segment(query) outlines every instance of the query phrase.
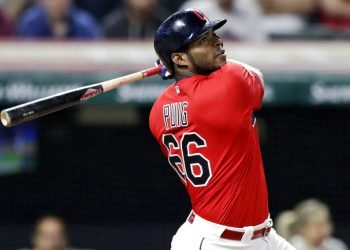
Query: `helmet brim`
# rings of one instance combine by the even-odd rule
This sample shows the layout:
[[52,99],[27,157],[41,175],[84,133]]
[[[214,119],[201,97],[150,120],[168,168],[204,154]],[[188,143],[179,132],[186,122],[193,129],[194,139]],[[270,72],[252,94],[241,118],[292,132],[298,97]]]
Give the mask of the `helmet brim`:
[[214,31],[222,27],[227,21],[227,19],[222,19],[224,20],[220,20],[208,21],[202,29],[196,32],[196,35],[191,35],[192,38],[190,39],[185,43],[184,42],[184,46],[197,40],[204,35],[208,33],[211,29]]
[[206,34],[212,29],[213,31],[217,30],[223,26],[227,21],[227,19],[222,19],[224,20],[220,20],[208,21],[202,29],[196,39],[194,39],[191,41],[189,42],[192,42],[199,39],[201,37]]
[[207,25],[206,23],[206,28],[208,29],[213,28],[211,29],[216,30],[222,27],[227,21],[227,19],[222,19],[224,20],[219,20],[209,21]]

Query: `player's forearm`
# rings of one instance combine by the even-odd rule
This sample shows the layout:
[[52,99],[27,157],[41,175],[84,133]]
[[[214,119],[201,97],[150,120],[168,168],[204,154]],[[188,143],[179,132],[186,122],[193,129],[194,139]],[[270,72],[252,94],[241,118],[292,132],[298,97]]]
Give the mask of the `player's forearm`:
[[246,69],[251,72],[252,72],[256,73],[259,77],[261,81],[261,82],[264,86],[264,81],[263,74],[260,70],[249,65],[245,63],[235,60],[231,59],[227,59],[228,62],[231,63],[236,63],[241,65]]

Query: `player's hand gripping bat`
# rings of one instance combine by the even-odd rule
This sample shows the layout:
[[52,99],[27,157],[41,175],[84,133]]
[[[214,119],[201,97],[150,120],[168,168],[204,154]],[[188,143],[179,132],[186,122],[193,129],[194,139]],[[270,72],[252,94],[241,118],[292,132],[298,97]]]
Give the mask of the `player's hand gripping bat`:
[[93,84],[70,90],[40,99],[29,102],[10,108],[6,109],[1,112],[1,122],[5,127],[9,127],[35,119],[46,115],[66,108],[74,105],[82,101],[84,101],[103,93],[119,87],[126,84],[157,74],[161,73],[162,67],[160,64],[159,66],[134,73],[124,76],[99,83]]

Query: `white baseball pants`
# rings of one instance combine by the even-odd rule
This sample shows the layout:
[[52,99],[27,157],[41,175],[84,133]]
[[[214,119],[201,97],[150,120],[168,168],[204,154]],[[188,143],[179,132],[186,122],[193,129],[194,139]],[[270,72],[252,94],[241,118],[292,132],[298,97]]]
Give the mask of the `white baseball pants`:
[[[171,250],[297,250],[294,247],[276,233],[273,228],[267,236],[252,240],[252,236],[254,228],[252,227],[247,227],[240,229],[245,233],[240,241],[225,239],[219,237],[225,229],[233,229],[207,221],[196,215],[196,216],[192,224],[187,220],[179,229],[173,238],[171,245]],[[271,220],[267,220],[263,224],[270,222],[271,224]]]

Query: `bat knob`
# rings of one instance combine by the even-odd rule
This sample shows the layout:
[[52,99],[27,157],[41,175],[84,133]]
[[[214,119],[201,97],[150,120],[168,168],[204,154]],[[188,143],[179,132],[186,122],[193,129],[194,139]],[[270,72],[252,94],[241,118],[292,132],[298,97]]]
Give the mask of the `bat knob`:
[[1,120],[2,124],[6,127],[9,127],[10,125],[10,118],[7,112],[6,111],[2,111],[1,114]]

